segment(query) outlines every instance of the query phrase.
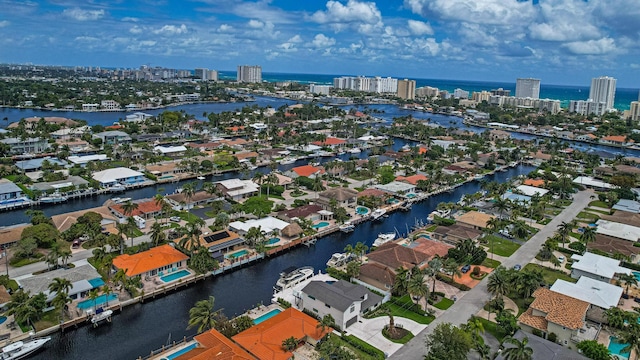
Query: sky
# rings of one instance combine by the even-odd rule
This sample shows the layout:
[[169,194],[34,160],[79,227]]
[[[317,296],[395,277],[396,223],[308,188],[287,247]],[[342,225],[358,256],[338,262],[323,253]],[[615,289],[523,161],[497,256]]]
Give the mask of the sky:
[[331,74],[513,82],[519,77],[535,77],[548,84],[589,86],[591,78],[605,75],[617,78],[619,87],[640,88],[640,0],[398,0],[392,1],[328,0],[88,0],[0,0],[0,62],[134,68],[144,64],[181,69],[205,68],[234,71],[239,64],[261,65],[264,72]]

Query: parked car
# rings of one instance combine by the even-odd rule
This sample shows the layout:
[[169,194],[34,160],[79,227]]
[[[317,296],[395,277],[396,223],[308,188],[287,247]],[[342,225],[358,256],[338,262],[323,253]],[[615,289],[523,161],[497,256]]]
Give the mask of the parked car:
[[523,267],[519,264],[515,264],[517,265],[514,265],[513,269],[517,271],[521,270],[522,268]]
[[466,265],[461,268],[461,272],[463,273],[467,273],[471,268],[471,266],[467,264],[468,265]]
[[564,256],[560,256],[557,258],[560,263],[563,263],[565,261],[565,257]]
[[172,216],[171,218],[170,216],[170,221],[175,222],[180,222],[181,220],[182,219],[178,216]]

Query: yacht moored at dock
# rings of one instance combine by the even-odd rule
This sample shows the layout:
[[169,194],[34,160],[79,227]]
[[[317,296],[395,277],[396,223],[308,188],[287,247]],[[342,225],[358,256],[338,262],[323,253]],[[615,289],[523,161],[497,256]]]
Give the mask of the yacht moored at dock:
[[381,220],[386,213],[386,210],[384,209],[376,209],[376,210],[372,212],[371,216],[374,221]]
[[305,280],[311,278],[314,274],[314,268],[310,266],[305,266],[307,267],[295,268],[293,267],[285,269],[281,274],[274,287],[275,292],[280,292],[286,289],[294,286]]
[[390,233],[380,233],[376,239],[373,244],[374,247],[378,247],[384,244],[393,241],[397,235],[393,232]]
[[66,202],[68,199],[68,197],[56,192],[53,193],[47,196],[39,197],[38,201],[43,204],[55,204],[63,202]]
[[339,226],[339,230],[342,232],[347,233],[351,232],[355,230],[355,226],[349,222],[347,222]]
[[96,327],[103,321],[111,322],[111,317],[114,311],[110,310],[104,310],[101,308],[96,309],[96,313],[92,316],[90,320],[94,327]]
[[326,262],[327,267],[339,267],[344,265],[355,258],[355,254],[343,253],[334,253],[327,263]]
[[10,344],[2,348],[2,352],[0,354],[0,359],[5,360],[15,360],[22,359],[42,348],[45,344],[51,340],[51,337],[42,337],[44,338],[39,338],[28,341],[18,341]]

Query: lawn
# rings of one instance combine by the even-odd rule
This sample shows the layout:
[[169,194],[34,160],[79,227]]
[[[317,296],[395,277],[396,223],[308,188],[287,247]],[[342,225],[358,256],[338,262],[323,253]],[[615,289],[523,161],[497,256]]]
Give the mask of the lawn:
[[[411,340],[414,336],[410,331],[406,330],[405,330],[406,332],[404,336],[402,338],[398,339],[393,339],[389,338],[385,332],[387,330],[383,330],[383,336],[390,341],[394,342],[395,343],[404,344]],[[399,330],[401,331],[405,329],[403,329]]]
[[593,206],[603,208],[610,208],[609,204],[603,201],[596,200],[589,203],[589,206]]
[[[348,341],[334,334],[333,334],[328,337],[327,341],[333,342],[337,344],[342,347],[346,347],[355,354],[357,359],[370,360],[385,359],[384,353],[378,349],[356,337],[352,335],[343,336],[348,339]],[[375,356],[371,355],[361,350],[360,348],[365,348],[369,350],[369,352],[377,354]],[[357,347],[351,344],[358,344]]]
[[491,322],[486,319],[482,318],[478,318],[482,324],[485,331],[485,332],[490,334],[500,341],[506,336],[498,327],[496,323]]
[[433,232],[438,226],[439,225],[432,225],[428,227],[424,230],[428,232]]
[[409,296],[407,295],[403,297],[393,300],[404,305],[399,305],[391,301],[385,303],[372,313],[371,316],[372,317],[388,316],[382,311],[385,309],[389,309],[392,315],[396,317],[401,317],[410,319],[421,324],[429,324],[434,320],[434,316],[428,316],[422,315],[411,310],[412,307],[416,306],[411,300]]
[[516,243],[506,239],[496,236],[491,235],[486,238],[488,241],[487,243],[488,251],[500,256],[508,257],[512,255],[520,246],[520,245]]
[[481,265],[487,267],[493,268],[494,269],[501,265],[501,262],[497,260],[493,260],[487,257],[482,263]]
[[39,331],[53,326],[59,324],[60,316],[60,311],[57,309],[53,309],[43,314],[42,318],[34,323],[36,331]]
[[450,299],[446,298],[441,298],[443,299],[439,302],[433,305],[435,307],[441,310],[446,310],[454,304],[454,301]]
[[197,219],[199,217],[189,212],[184,211],[180,211],[180,212],[175,213],[172,215],[180,217],[183,220],[188,222],[188,221]]
[[585,211],[581,211],[577,216],[578,219],[587,219],[593,222],[596,222],[599,218],[599,216]]
[[566,280],[566,281],[574,283],[578,280],[571,278],[571,276],[565,273],[558,270],[551,269],[546,267],[531,263],[530,263],[525,266],[523,270],[532,270],[537,269],[541,270],[544,278],[545,283],[550,285],[554,283],[558,279]]

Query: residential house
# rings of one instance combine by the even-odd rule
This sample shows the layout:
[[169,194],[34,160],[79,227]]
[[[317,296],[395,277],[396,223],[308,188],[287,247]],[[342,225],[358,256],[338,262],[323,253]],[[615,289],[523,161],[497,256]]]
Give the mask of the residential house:
[[182,269],[186,268],[189,257],[168,244],[166,244],[132,255],[126,254],[120,255],[114,258],[112,263],[115,270],[123,269],[127,277],[141,276],[144,278],[150,276],[161,275],[164,271]]
[[124,208],[122,204],[114,204],[109,207],[112,212],[120,219],[125,219],[130,216],[138,216],[145,219],[149,219],[153,218],[157,216],[161,213],[162,209],[162,204],[153,199],[149,199],[145,200],[137,200],[132,202],[137,204],[137,208],[132,211],[131,214],[125,214]]
[[132,138],[125,132],[117,130],[111,131],[106,131],[93,134],[93,139],[100,139],[104,145],[125,144],[132,142]]
[[166,196],[165,198],[172,206],[176,210],[188,210],[200,205],[207,204],[221,198],[216,195],[208,193],[204,191],[196,191],[191,197],[187,197],[187,195],[182,192]]
[[292,307],[287,309],[280,313],[232,337],[232,340],[261,360],[289,360],[293,359],[293,353],[284,349],[282,345],[284,340],[293,337],[296,341],[307,343],[314,347],[323,337],[332,332],[332,328],[323,328],[318,326],[319,322],[311,316],[307,315]]
[[364,313],[377,307],[382,303],[382,297],[374,293],[362,285],[357,284],[353,284],[344,280],[340,280],[336,282],[330,283],[322,281],[312,281],[303,288],[300,293],[300,297],[296,301],[296,306],[302,309],[313,313],[322,318],[327,315],[331,315],[335,321],[336,326],[340,329],[345,330],[350,326],[354,324],[361,318]]
[[428,177],[422,174],[414,174],[416,175],[406,176],[408,177],[400,176],[396,177],[395,181],[401,182],[405,182],[412,185],[417,185],[419,181],[427,181]]
[[107,188],[117,185],[135,185],[147,181],[143,173],[124,167],[119,167],[96,172],[92,174],[92,178],[100,183],[101,186]]
[[359,280],[375,287],[383,291],[390,291],[394,284],[396,275],[394,270],[384,265],[376,263],[365,263],[360,266],[360,271],[358,277]]
[[278,218],[288,222],[292,222],[296,219],[307,219],[313,221],[321,220],[323,216],[319,213],[324,210],[321,206],[313,204],[308,204],[288,210],[283,210],[278,213]]
[[464,240],[469,239],[476,241],[483,235],[482,231],[469,226],[465,226],[457,224],[454,224],[450,226],[439,226],[435,229],[433,231],[431,235],[435,240],[441,241],[455,246],[459,242]]
[[298,177],[305,177],[314,178],[318,175],[321,175],[325,173],[325,171],[323,168],[310,165],[301,166],[295,167],[284,173],[288,176],[294,179]]
[[49,302],[55,297],[56,293],[51,293],[48,288],[55,278],[61,278],[71,281],[71,288],[68,293],[69,297],[74,300],[83,298],[88,296],[90,290],[100,287],[105,284],[100,275],[92,265],[86,264],[71,268],[64,268],[51,271],[16,280],[21,288],[33,295],[44,293],[47,297],[47,302]]
[[534,300],[526,311],[519,316],[518,321],[521,328],[524,332],[532,333],[536,330],[542,332],[543,338],[547,338],[550,333],[556,334],[558,342],[567,346],[572,338],[577,336],[582,328],[586,326],[586,314],[589,307],[589,303],[545,288],[540,288],[533,293]]
[[85,166],[88,163],[92,161],[108,161],[109,159],[106,154],[93,154],[95,155],[90,155],[76,156],[78,155],[70,156],[66,159],[71,163],[75,165]]
[[516,187],[516,189],[519,193],[532,197],[537,194],[539,196],[543,196],[550,191],[539,187],[538,187],[526,185],[520,185]]
[[[526,338],[528,341],[527,346],[533,349],[534,359],[555,360],[590,360],[585,356],[580,354],[572,349],[568,348],[556,343],[551,342],[538,336],[532,336],[521,330],[518,330],[512,337],[521,341]],[[495,360],[507,360],[503,351],[498,353]],[[510,343],[505,345],[505,349],[516,346]]]
[[599,180],[586,176],[579,176],[573,179],[572,183],[580,185],[588,188],[592,188],[598,190],[609,190],[615,188],[615,186],[606,182]]
[[411,193],[415,193],[416,189],[416,185],[407,182],[393,181],[386,184],[378,184],[374,186],[377,189],[394,195],[403,196]]
[[469,227],[473,229],[479,230],[481,231],[486,228],[488,221],[494,217],[494,216],[476,211],[469,211],[459,216],[455,219],[460,225]]
[[176,162],[169,162],[155,165],[147,165],[145,169],[152,174],[158,177],[158,180],[168,179],[172,179],[177,175],[186,172],[186,169],[182,167]]
[[633,242],[638,242],[640,239],[640,227],[624,224],[618,223],[603,219],[599,219],[596,223],[597,225],[596,229],[596,233],[599,234],[611,236],[616,238]]
[[159,153],[164,156],[168,156],[173,158],[177,158],[182,157],[185,153],[187,149],[185,146],[181,145],[177,146],[156,146],[154,147],[154,151]]
[[[26,130],[33,130],[42,119],[48,124],[53,124],[58,125],[62,127],[74,127],[80,125],[78,122],[67,118],[59,117],[31,117],[27,118],[24,118],[24,122]],[[14,122],[9,124],[7,128],[10,129],[18,128],[20,126],[20,122]]]
[[347,142],[346,140],[338,138],[332,137],[327,137],[325,140],[312,142],[312,144],[323,147],[337,148],[346,144]]
[[259,359],[252,355],[230,339],[214,329],[212,329],[195,336],[192,341],[187,342],[182,350],[178,347],[169,347],[168,350],[161,352],[155,357],[150,358],[150,360],[165,360],[170,358],[184,360],[205,360],[209,359],[226,360],[255,360]]
[[0,247],[3,248],[9,247],[17,243],[21,238],[22,231],[26,228],[31,226],[31,224],[27,225],[17,225],[8,227],[4,227],[0,228]]
[[631,275],[632,271],[630,269],[620,266],[620,260],[615,259],[595,254],[588,252],[586,252],[582,255],[573,254],[571,257],[574,261],[571,268],[571,277],[575,279],[579,279],[584,276],[600,281],[610,283],[616,274],[624,274]]
[[558,293],[578,299],[605,310],[613,307],[617,307],[623,292],[623,288],[612,284],[597,280],[587,276],[583,276],[575,283],[559,279],[551,286],[550,290]]
[[595,141],[597,140],[597,136],[594,135],[590,133],[586,134],[582,134],[575,137],[575,140],[580,141],[590,142]]
[[282,186],[285,190],[289,188],[289,186],[293,183],[293,179],[287,176],[279,174],[280,173],[273,172],[277,179],[277,185]]
[[541,179],[527,179],[523,182],[523,186],[524,185],[541,188],[544,187],[545,183],[545,180]]
[[236,232],[242,236],[246,235],[250,228],[254,227],[262,230],[265,234],[274,235],[278,235],[283,229],[289,225],[289,223],[270,216],[263,218],[244,221],[234,221],[229,224],[229,229]]
[[245,240],[239,236],[239,234],[229,230],[222,230],[201,236],[200,241],[201,246],[203,246],[207,248],[212,257],[220,262],[224,260],[224,254],[232,250],[236,247],[244,244]]
[[27,159],[27,160],[16,161],[15,164],[17,168],[24,172],[28,172],[37,171],[42,169],[43,164],[47,164],[53,166],[57,166],[64,167],[69,164],[66,161],[55,158],[50,157],[46,156],[48,157]]
[[[374,262],[392,269],[397,269],[401,267],[410,271],[415,265],[421,268],[425,268],[428,261],[434,257],[429,254],[423,253],[414,249],[394,243],[387,243],[382,245],[367,255],[369,262]],[[446,251],[441,255],[446,255],[447,251]]]
[[217,189],[227,198],[235,201],[239,201],[241,200],[258,194],[260,190],[259,186],[250,180],[232,179],[219,181],[214,183]]
[[49,148],[49,144],[45,138],[27,138],[23,139],[19,138],[5,138],[0,140],[0,142],[5,144],[9,146],[11,154],[19,155],[26,154],[36,154],[46,152]]
[[605,136],[600,139],[599,142],[603,144],[621,146],[629,146],[633,144],[634,140],[624,135],[608,135],[610,136]]
[[5,206],[14,206],[27,200],[21,188],[11,181],[7,179],[0,179],[0,207]]
[[357,196],[358,192],[355,190],[347,188],[337,187],[339,188],[331,188],[318,194],[318,197],[315,202],[319,205],[323,207],[323,209],[330,210],[331,206],[331,200],[335,200],[337,206],[347,208],[351,207],[355,207],[357,200]]
[[71,128],[62,128],[58,130],[51,132],[50,135],[53,139],[58,140],[68,140],[82,137],[86,133],[90,132],[89,126],[83,126]]

